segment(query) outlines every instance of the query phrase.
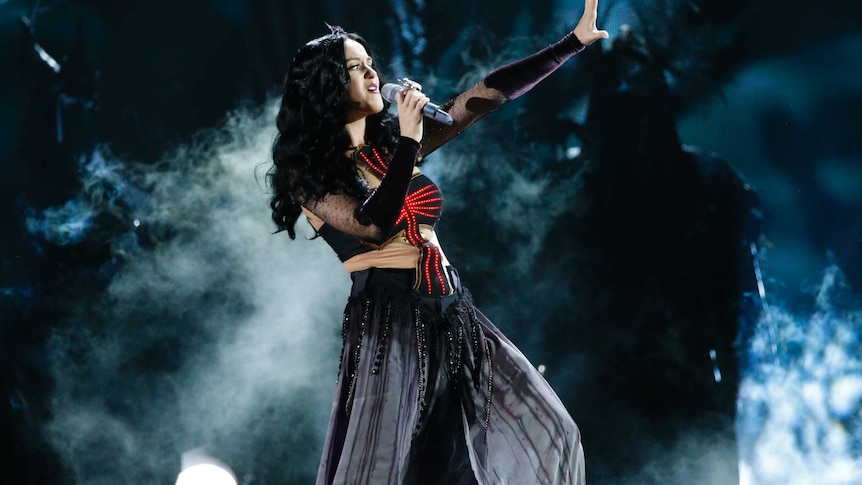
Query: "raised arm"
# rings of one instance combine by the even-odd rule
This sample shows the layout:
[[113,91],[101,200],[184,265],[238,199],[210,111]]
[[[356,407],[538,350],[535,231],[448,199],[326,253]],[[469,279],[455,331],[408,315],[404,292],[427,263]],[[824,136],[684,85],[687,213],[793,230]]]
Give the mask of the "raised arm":
[[529,56],[496,69],[473,87],[443,105],[442,108],[452,116],[454,121],[451,126],[430,120],[426,123],[421,156],[427,155],[462,132],[487,113],[496,109],[505,102],[523,95],[561,66],[565,62],[585,47],[599,39],[608,37],[607,32],[596,29],[597,8],[598,0],[586,0],[584,13],[574,30],[555,43]]

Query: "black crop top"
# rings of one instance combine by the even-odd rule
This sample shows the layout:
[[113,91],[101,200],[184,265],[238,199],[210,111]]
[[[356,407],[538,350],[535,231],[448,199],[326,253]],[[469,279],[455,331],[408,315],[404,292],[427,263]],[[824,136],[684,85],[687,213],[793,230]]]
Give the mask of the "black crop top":
[[[437,185],[421,172],[412,178],[400,213],[385,240],[402,235],[406,241],[420,250],[417,281],[415,288],[424,294],[432,295],[445,294],[449,292],[442,255],[438,247],[423,238],[420,228],[423,224],[434,228],[442,213],[442,195]],[[318,232],[334,250],[342,262],[360,254],[376,250],[380,246],[343,232],[328,224],[324,224]],[[366,146],[358,148],[357,155],[373,173],[379,177],[383,177],[388,167],[388,161],[374,148]]]

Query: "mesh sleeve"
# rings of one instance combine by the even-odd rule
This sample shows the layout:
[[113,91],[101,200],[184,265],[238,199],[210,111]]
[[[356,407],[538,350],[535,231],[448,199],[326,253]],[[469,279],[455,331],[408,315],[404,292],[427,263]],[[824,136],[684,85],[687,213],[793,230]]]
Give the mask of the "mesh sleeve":
[[484,80],[440,107],[452,116],[453,122],[452,126],[426,119],[421,155],[425,156],[458,135],[486,114],[495,110],[506,101],[523,95],[552,73],[570,58],[585,48],[573,33],[569,33],[559,41],[527,57],[495,69]]
[[385,239],[385,233],[380,227],[373,224],[369,225],[361,224],[354,215],[362,204],[361,200],[347,194],[328,194],[320,200],[309,201],[304,204],[305,208],[319,218],[326,224],[344,233],[369,241],[379,241]]
[[506,101],[505,96],[499,91],[488,87],[481,81],[474,86],[441,106],[441,109],[449,113],[453,119],[453,125],[448,125],[435,121],[426,119],[423,134],[421,155],[424,156],[432,152],[448,141],[457,136],[486,114],[496,109]]
[[569,33],[559,41],[523,59],[511,63],[496,69],[487,75],[484,81],[486,85],[501,92],[507,100],[514,99],[526,93],[562,65],[567,60],[585,48],[573,33]]

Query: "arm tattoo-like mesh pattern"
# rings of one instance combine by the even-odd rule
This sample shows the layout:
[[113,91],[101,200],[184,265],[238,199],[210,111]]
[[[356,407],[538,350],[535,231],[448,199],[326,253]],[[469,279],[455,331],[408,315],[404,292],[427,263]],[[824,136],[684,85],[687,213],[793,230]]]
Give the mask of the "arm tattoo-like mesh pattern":
[[489,74],[485,79],[440,107],[451,115],[454,121],[451,126],[429,120],[425,124],[425,132],[422,142],[423,149],[421,155],[425,156],[458,135],[486,114],[495,110],[506,101],[523,95],[552,73],[570,58],[585,48],[573,33],[569,33],[559,41],[527,57],[496,69]]

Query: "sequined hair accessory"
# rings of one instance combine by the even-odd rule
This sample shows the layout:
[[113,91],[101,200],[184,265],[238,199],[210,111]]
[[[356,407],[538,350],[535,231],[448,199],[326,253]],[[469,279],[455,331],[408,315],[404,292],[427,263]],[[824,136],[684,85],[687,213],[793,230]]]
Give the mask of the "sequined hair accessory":
[[335,39],[346,38],[347,34],[341,26],[333,25],[326,23],[324,24],[330,29],[330,33],[312,40],[305,45],[315,45],[323,42],[337,40]]

